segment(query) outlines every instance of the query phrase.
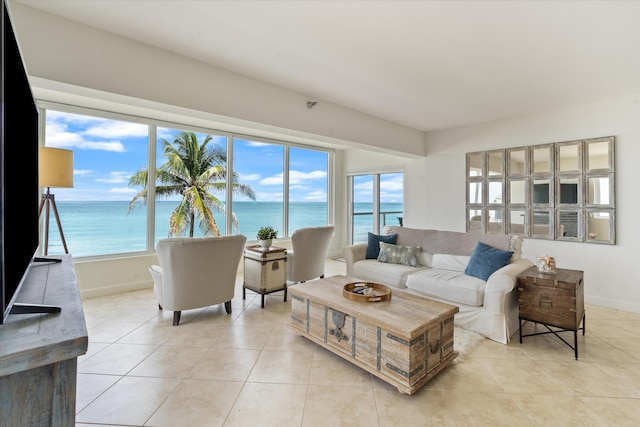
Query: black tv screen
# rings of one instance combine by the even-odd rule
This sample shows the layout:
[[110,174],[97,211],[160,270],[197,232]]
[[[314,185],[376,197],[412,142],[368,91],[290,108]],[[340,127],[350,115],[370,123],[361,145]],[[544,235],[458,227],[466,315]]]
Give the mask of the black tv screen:
[[[0,201],[1,205],[0,250],[2,258],[0,277],[0,289],[2,301],[2,313],[0,323],[4,323],[39,245],[39,227],[38,222],[39,198],[38,175],[38,110],[30,88],[27,74],[11,21],[10,13],[5,0],[2,1],[2,98],[0,164]],[[6,170],[9,164],[13,165],[11,174]]]

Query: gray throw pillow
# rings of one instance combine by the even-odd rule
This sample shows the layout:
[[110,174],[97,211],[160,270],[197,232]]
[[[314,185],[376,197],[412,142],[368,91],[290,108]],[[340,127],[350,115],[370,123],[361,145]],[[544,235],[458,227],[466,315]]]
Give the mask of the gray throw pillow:
[[383,243],[380,243],[380,252],[377,259],[380,262],[386,263],[403,264],[416,267],[420,265],[419,259],[421,250],[421,246],[405,246]]

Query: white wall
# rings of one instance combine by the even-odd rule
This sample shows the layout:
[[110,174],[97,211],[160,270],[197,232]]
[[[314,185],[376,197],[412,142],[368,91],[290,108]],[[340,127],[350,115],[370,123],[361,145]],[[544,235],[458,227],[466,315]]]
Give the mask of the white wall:
[[524,256],[532,260],[541,254],[555,256],[558,267],[584,270],[585,277],[585,299],[589,303],[640,313],[640,283],[636,269],[640,258],[640,200],[638,188],[640,181],[640,95],[636,94],[614,99],[533,114],[527,116],[427,134],[427,157],[411,161],[405,176],[407,188],[407,210],[405,221],[406,226],[465,231],[465,152],[567,141],[613,135],[616,139],[616,158],[617,246],[608,245],[526,239],[524,246]]

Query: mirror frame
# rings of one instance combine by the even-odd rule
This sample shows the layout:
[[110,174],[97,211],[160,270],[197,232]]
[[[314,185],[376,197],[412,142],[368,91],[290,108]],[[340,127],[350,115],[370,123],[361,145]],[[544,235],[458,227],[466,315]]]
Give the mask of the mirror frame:
[[[485,234],[519,234],[530,238],[616,245],[615,148],[615,137],[609,136],[597,138],[466,153],[465,164],[466,232]],[[488,200],[490,185],[495,187],[499,182],[502,189],[502,199]],[[471,185],[480,186],[481,199],[471,203],[470,191]],[[602,190],[604,202],[589,196]],[[597,179],[606,184],[595,189]],[[492,171],[490,165],[495,165],[502,170]],[[567,153],[576,155],[566,160]],[[477,168],[479,162],[481,170]]]

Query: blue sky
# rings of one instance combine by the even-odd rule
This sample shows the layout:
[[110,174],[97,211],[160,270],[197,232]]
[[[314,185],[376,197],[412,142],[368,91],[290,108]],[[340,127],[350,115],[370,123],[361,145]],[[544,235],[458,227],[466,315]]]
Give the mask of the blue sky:
[[[74,152],[74,189],[54,189],[57,200],[131,200],[139,189],[127,186],[130,176],[145,166],[147,161],[148,126],[143,124],[113,120],[47,110],[46,146],[69,149]],[[249,141],[237,140],[234,145],[235,172],[240,175],[240,182],[252,186],[258,201],[281,201],[283,196],[283,146]],[[290,189],[292,201],[327,201],[327,153],[311,150],[292,148],[290,154]],[[158,128],[158,138],[172,141],[178,131],[174,129]],[[214,136],[215,143],[226,145],[226,137]],[[157,157],[159,164],[164,161],[160,147]],[[197,133],[199,139],[203,140],[206,134]],[[224,195],[220,193],[219,198],[223,199]]]
[[[148,153],[147,146],[149,127],[145,124],[100,118],[70,113],[46,110],[46,136],[45,145],[72,150],[74,154],[74,189],[52,189],[58,200],[121,200],[130,201],[140,189],[127,186],[130,176],[146,166]],[[283,201],[283,146],[247,140],[235,140],[234,145],[234,166],[241,183],[251,186],[257,197],[257,201]],[[327,152],[290,147],[290,200],[294,202],[325,202],[327,197]],[[381,182],[381,202],[402,202],[402,174],[388,174]],[[357,180],[355,187],[355,201],[372,201],[372,177],[366,176]],[[157,138],[173,141],[178,130],[158,127]],[[213,135],[214,141],[225,147],[226,137]],[[157,154],[158,165],[164,162],[161,145]],[[207,134],[196,133],[202,141]],[[224,200],[225,194],[218,194],[219,199]],[[235,200],[249,200],[238,196]]]

